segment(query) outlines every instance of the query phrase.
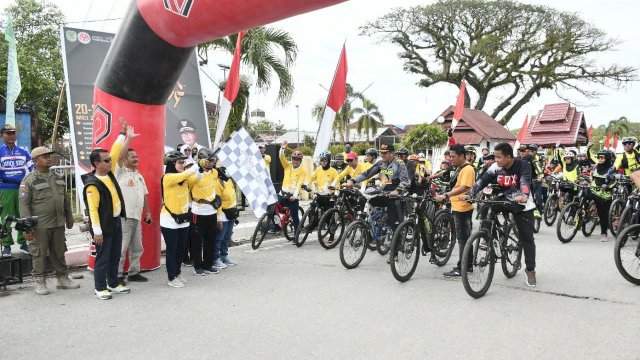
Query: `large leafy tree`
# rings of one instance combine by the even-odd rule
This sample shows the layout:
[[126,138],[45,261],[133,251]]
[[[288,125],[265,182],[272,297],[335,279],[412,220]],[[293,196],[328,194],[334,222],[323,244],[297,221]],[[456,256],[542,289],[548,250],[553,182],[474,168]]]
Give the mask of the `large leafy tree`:
[[[405,71],[420,76],[419,86],[428,87],[442,82],[460,86],[463,79],[479,94],[473,109],[484,109],[489,99],[499,100],[497,104],[489,113],[505,125],[521,107],[546,90],[555,90],[562,98],[574,91],[590,99],[599,96],[593,85],[616,87],[637,79],[636,68],[614,64],[598,65],[597,57],[614,49],[621,42],[607,36],[603,31],[582,19],[575,13],[561,12],[546,6],[524,4],[511,0],[440,0],[436,4],[397,9],[363,26],[361,33],[398,46],[401,50],[399,56],[404,62]],[[466,104],[470,107],[470,100],[467,95]],[[498,93],[508,95],[500,99]]]
[[362,107],[358,107],[353,109],[354,114],[359,116],[356,121],[357,127],[357,131],[359,135],[360,135],[364,129],[366,136],[367,143],[369,141],[369,135],[376,134],[378,126],[384,123],[384,117],[380,111],[377,105],[370,100],[365,98],[362,102]]
[[401,145],[413,151],[420,151],[436,147],[442,146],[447,144],[448,136],[445,130],[439,125],[425,124],[421,124],[414,127],[406,133],[401,142]]
[[612,136],[613,137],[617,136],[622,137],[626,135],[630,132],[631,124],[626,117],[623,116],[618,119],[610,121],[606,129],[607,132],[611,132]]
[[[64,14],[54,5],[45,1],[27,0],[18,0],[8,7],[2,15],[2,19],[6,18],[9,13],[14,21],[14,31],[17,43],[17,55],[22,87],[21,92],[17,99],[16,107],[30,108],[34,110],[40,122],[39,141],[50,138],[52,134],[57,110],[59,94],[64,81],[62,61],[59,45],[59,26],[65,23]],[[0,46],[0,76],[0,85],[4,91],[7,79],[7,43],[4,39],[4,20],[3,20]],[[62,106],[61,121],[58,131],[58,136],[69,130],[66,106],[63,102]]]
[[[292,97],[294,89],[293,79],[289,70],[293,65],[297,57],[298,49],[293,37],[287,31],[269,27],[259,27],[248,31],[242,42],[241,64],[255,76],[255,86],[260,90],[269,90],[272,86],[275,77],[279,82],[277,102],[281,105],[286,104]],[[203,59],[208,59],[208,49],[221,49],[233,55],[237,40],[236,34],[198,45],[198,54]],[[245,118],[245,126],[248,125],[248,118]]]

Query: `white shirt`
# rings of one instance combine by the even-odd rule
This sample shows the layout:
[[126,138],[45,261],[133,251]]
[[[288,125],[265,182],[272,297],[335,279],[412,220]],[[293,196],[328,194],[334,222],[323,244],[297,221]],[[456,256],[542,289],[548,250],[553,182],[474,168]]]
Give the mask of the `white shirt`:
[[117,165],[115,175],[121,189],[126,210],[127,218],[141,220],[144,204],[144,196],[148,194],[148,190],[143,177],[137,170],[133,170],[123,166]]

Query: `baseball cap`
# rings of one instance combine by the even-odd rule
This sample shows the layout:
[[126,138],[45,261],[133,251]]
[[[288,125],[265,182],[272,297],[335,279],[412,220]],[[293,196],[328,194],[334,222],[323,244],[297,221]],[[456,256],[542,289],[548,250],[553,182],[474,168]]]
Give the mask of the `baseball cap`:
[[350,152],[347,156],[347,160],[353,160],[358,158],[356,157],[358,157],[356,153],[352,152]]
[[8,124],[5,124],[0,131],[0,133],[4,133],[10,131],[17,131],[16,127],[12,125]]
[[32,150],[31,154],[31,158],[34,159],[39,156],[53,153],[53,151],[48,148],[43,146],[44,147],[37,147]]

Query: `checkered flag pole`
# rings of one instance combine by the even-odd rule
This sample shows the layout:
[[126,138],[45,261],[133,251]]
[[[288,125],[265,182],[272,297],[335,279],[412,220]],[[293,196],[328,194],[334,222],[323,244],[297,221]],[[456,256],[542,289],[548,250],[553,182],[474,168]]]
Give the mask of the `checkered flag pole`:
[[277,201],[277,195],[272,181],[267,170],[266,164],[257,145],[246,130],[241,128],[231,134],[229,138],[222,144],[215,154],[219,160],[226,169],[227,174],[233,178],[249,202],[251,209],[258,218],[262,216],[267,210],[267,206]]

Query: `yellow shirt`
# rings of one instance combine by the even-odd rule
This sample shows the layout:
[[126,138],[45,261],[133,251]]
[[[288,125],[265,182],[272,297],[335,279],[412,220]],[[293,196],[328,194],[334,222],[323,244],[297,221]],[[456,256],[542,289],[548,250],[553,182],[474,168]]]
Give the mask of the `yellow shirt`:
[[[210,171],[205,171],[199,181],[195,183],[191,189],[191,195],[193,200],[200,200],[213,201],[217,193],[215,184],[218,183],[218,172],[215,168]],[[220,207],[217,211],[212,205],[198,203],[194,201],[192,204],[192,212],[197,215],[212,215],[216,214],[219,215],[223,212]]]
[[457,196],[454,196],[450,198],[451,203],[452,211],[463,212],[469,211],[473,210],[473,206],[469,203],[467,201],[459,200],[459,196],[468,194],[474,184],[475,180],[475,172],[473,166],[464,166],[460,171],[457,178],[454,188],[461,186],[467,186],[468,190]]
[[614,164],[614,169],[619,169],[621,165],[623,158],[623,156],[626,156],[628,164],[628,168],[624,169],[625,173],[628,177],[631,173],[631,172],[639,168],[640,168],[640,164],[636,163],[635,151],[630,154],[626,152],[623,153],[618,155]]
[[284,177],[282,187],[282,191],[291,192],[294,197],[298,195],[304,182],[306,178],[306,173],[305,169],[301,166],[294,169],[292,165],[286,159],[284,155],[284,151],[281,150],[279,156],[281,162],[284,169]]
[[307,184],[313,183],[314,181],[316,182],[318,191],[324,191],[325,186],[329,186],[333,184],[335,179],[338,177],[338,171],[334,168],[330,167],[326,170],[323,169],[322,166],[318,166],[309,178]]
[[266,154],[265,154],[263,158],[266,164],[267,171],[270,172],[270,170],[271,156]]
[[363,163],[358,163],[355,169],[351,166],[347,166],[340,174],[338,174],[333,183],[333,187],[334,186],[342,181],[346,176],[350,176],[350,178],[354,178],[368,170],[372,165],[367,162],[361,162]]
[[190,223],[177,224],[167,210],[167,208],[174,214],[178,215],[187,213],[191,202],[190,189],[199,179],[198,167],[195,165],[181,173],[173,173],[165,174],[162,180],[163,197],[164,205],[161,210],[160,223],[162,227],[174,229],[188,227]]

